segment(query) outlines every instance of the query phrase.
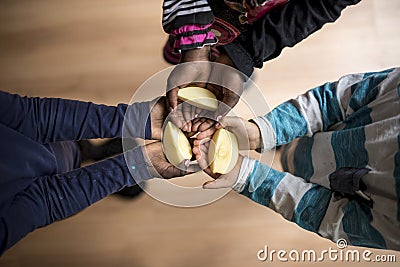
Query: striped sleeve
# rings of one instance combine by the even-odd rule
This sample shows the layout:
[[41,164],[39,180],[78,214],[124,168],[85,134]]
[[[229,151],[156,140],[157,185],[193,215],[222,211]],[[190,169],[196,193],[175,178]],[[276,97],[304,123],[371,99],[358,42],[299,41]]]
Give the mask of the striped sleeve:
[[268,166],[256,161],[253,170],[247,179],[241,192],[240,193],[260,204],[269,207],[282,215],[286,219],[294,222],[303,228],[313,232],[317,232],[327,210],[331,196],[331,190],[318,185],[306,182],[305,180],[289,173],[276,171]]
[[316,233],[321,236],[335,242],[342,238],[347,240],[351,245],[377,248],[386,248],[388,247],[381,233],[372,224],[372,219],[371,210],[355,200],[344,198],[337,198],[331,190],[317,184],[309,183],[303,179],[289,173],[279,172],[257,161],[256,160],[253,170],[245,182],[240,192],[243,195],[260,204],[268,207],[282,215],[286,219],[295,223],[303,229]]
[[[381,85],[391,81],[391,77],[399,75],[400,69],[389,69],[381,72],[348,75],[341,78],[336,82],[331,82],[317,87],[296,98],[283,103],[266,115],[254,119],[261,131],[263,140],[263,150],[268,150],[273,148],[273,142],[277,146],[289,143],[298,137],[307,136],[311,137],[314,133],[325,131],[335,124],[344,120],[356,111],[366,107],[369,103],[376,99],[379,94],[383,94],[386,87]],[[265,134],[269,131],[275,132],[274,141],[265,139],[272,134]]]
[[181,1],[173,0],[166,0],[163,4],[163,15],[162,24],[165,31],[175,37],[175,42],[173,46],[175,51],[185,50],[203,47],[203,46],[215,44],[217,40],[214,34],[209,30],[214,20],[214,16],[207,0],[185,0]]

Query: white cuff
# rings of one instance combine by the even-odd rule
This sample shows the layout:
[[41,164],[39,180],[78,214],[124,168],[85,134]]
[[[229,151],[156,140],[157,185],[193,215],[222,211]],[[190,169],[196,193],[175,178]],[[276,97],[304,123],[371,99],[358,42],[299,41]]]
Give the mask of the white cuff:
[[244,157],[243,161],[242,162],[238,177],[236,182],[232,187],[235,191],[240,193],[243,189],[246,182],[248,178],[252,172],[253,171],[256,160],[252,159],[248,157]]
[[261,153],[265,152],[270,150],[276,146],[276,137],[275,132],[270,122],[265,118],[261,116],[251,119],[256,123],[260,130],[261,134],[261,140],[262,138],[261,144],[262,146],[260,150]]

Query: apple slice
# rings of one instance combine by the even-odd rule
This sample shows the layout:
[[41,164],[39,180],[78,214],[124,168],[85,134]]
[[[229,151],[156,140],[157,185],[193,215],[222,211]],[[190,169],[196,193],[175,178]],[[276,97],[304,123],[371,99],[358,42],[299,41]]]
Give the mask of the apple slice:
[[232,133],[227,130],[223,129],[218,129],[213,136],[209,148],[208,154],[208,158],[211,163],[210,167],[212,172],[215,173],[225,174],[230,172],[235,166],[238,159],[239,153],[238,144],[236,136]]
[[177,167],[183,160],[192,158],[192,149],[190,144],[188,140],[181,130],[177,127],[171,122],[168,122],[164,130],[163,137],[163,146],[164,152],[169,162]]
[[178,92],[178,98],[183,101],[185,101],[190,104],[197,107],[208,110],[213,111],[217,110],[218,106],[218,101],[215,95],[210,91],[206,89],[199,87],[184,87],[186,88],[179,89]]

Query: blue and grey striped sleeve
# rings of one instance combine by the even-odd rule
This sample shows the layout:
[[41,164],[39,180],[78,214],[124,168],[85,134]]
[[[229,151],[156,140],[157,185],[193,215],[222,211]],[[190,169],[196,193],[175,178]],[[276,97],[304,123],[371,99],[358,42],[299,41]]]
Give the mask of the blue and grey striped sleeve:
[[332,192],[328,189],[321,186],[306,182],[304,179],[295,176],[289,173],[276,171],[268,166],[256,161],[253,170],[244,185],[240,193],[248,197],[259,204],[269,207],[282,215],[286,219],[294,222],[305,229],[314,232],[318,232],[319,227],[324,217],[329,204]]
[[255,118],[254,121],[259,127],[261,131],[263,142],[263,150],[268,150],[276,146],[287,144],[299,137],[306,136],[311,136],[317,132],[325,131],[337,123],[343,121],[350,115],[359,110],[364,108],[380,94],[384,93],[382,88],[388,88],[382,85],[382,82],[394,73],[399,71],[399,69],[389,69],[381,72],[346,75],[335,82],[330,82],[317,87],[294,99],[288,101],[280,105],[266,115]]
[[286,219],[295,223],[303,229],[316,233],[321,236],[335,242],[341,238],[345,238],[351,244],[357,246],[380,248],[387,248],[387,244],[379,231],[371,225],[372,218],[371,211],[355,200],[351,200],[346,198],[336,198],[334,194],[331,190],[317,184],[309,183],[303,179],[289,173],[277,171],[257,161],[256,160],[253,170],[245,182],[240,192],[243,195],[260,204],[268,207],[282,215]]
[[[252,170],[247,171],[248,175],[240,181],[243,185],[239,191],[253,200],[278,212],[291,221],[306,229],[333,241],[344,238],[352,245],[379,248],[400,249],[398,234],[399,220],[400,164],[399,149],[400,145],[399,122],[400,69],[390,69],[379,72],[348,75],[333,83],[328,83],[309,91],[305,94],[283,104],[265,116],[257,118],[267,124],[270,132],[269,137],[273,136],[271,132],[276,134],[276,144],[289,143],[296,137],[311,136],[311,138],[301,138],[290,144],[291,157],[288,170],[293,174],[276,171],[258,162],[254,163]],[[373,206],[350,196],[343,197],[330,191],[328,176],[334,171],[349,166],[360,168],[369,167],[372,171],[363,178],[367,188],[367,192],[373,201]],[[283,155],[283,159],[290,157]]]

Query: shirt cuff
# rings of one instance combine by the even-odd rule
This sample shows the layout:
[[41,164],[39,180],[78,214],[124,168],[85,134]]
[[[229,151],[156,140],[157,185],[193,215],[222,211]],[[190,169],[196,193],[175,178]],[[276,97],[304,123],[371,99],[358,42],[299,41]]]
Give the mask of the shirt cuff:
[[256,149],[257,152],[263,153],[270,150],[276,146],[276,137],[275,132],[270,122],[265,118],[261,116],[260,116],[253,119],[251,120],[255,123],[256,123],[260,130],[261,134],[262,141],[261,144],[262,145],[261,149]]
[[248,157],[244,157],[239,173],[236,183],[233,186],[233,190],[239,193],[243,191],[245,185],[248,178],[252,172],[254,168],[256,162],[257,161]]
[[142,147],[137,147],[132,150],[130,150],[124,153],[125,160],[128,168],[129,168],[130,173],[135,182],[132,184],[138,184],[146,180],[153,178],[149,170],[149,166],[146,161],[143,152]]
[[254,63],[251,56],[250,55],[235,39],[234,41],[228,44],[221,46],[217,47],[222,53],[225,52],[230,58],[234,64],[237,69],[249,77],[251,77],[254,71]]
[[212,45],[216,44],[218,40],[214,34],[210,29],[211,24],[199,25],[194,24],[192,25],[185,25],[171,32],[172,35],[175,35],[175,41],[173,47],[175,51],[188,50],[196,48],[201,48],[207,45]]
[[[146,102],[142,102],[134,103],[128,106],[125,116],[124,120],[123,135],[126,138],[139,138],[146,139],[149,135],[149,133],[151,137],[151,130],[150,109],[150,101]],[[145,129],[150,126],[150,131]]]

